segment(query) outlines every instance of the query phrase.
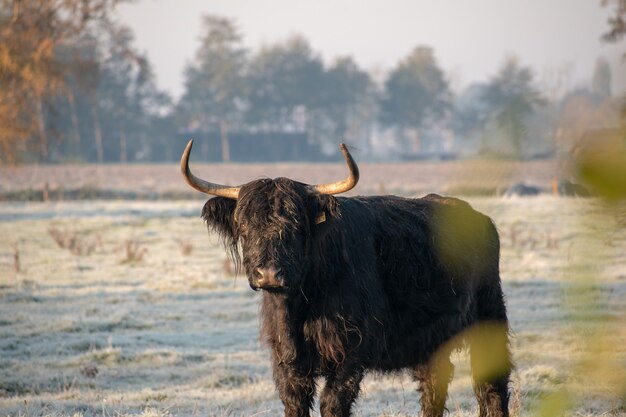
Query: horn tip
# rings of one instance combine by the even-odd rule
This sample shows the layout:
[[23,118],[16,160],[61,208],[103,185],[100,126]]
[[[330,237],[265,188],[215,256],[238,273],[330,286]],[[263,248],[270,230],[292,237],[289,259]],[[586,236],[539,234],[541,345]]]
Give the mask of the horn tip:
[[193,139],[190,139],[187,144],[183,152],[183,159],[188,159],[190,153],[193,146]]
[[353,159],[352,158],[349,148],[345,143],[341,143],[340,145],[340,149],[345,158],[349,159]]
[[180,165],[181,171],[185,177],[186,179],[187,177],[187,173],[189,169],[188,164],[191,151],[193,144],[193,139],[190,139],[188,143],[185,148],[181,157]]

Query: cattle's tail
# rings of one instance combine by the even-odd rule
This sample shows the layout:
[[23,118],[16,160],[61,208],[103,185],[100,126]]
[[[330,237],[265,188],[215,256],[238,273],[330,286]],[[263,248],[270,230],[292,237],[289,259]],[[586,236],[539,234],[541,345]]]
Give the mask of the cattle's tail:
[[509,331],[503,293],[499,278],[480,290],[477,295],[477,323],[471,331],[469,337],[471,363],[475,394],[477,398],[481,417],[505,417],[509,416],[508,407],[509,394],[508,387],[510,374],[513,367],[508,341]]

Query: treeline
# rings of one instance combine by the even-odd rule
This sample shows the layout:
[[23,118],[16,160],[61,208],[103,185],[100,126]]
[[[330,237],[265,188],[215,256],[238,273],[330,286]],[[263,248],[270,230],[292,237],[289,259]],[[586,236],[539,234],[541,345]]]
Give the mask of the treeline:
[[[185,137],[219,136],[221,160],[231,160],[231,141],[245,136],[249,154],[255,155],[254,144],[275,133],[283,138],[305,138],[307,152],[314,148],[319,156],[335,152],[339,139],[357,146],[365,157],[408,158],[430,156],[454,156],[461,153],[487,153],[510,156],[536,156],[559,148],[569,150],[586,129],[614,126],[622,103],[611,96],[611,69],[606,61],[599,59],[590,86],[567,92],[559,91],[559,76],[549,85],[540,87],[529,68],[509,57],[490,79],[454,95],[431,47],[418,45],[379,81],[346,55],[326,64],[305,38],[294,36],[254,51],[245,49],[239,28],[231,20],[216,16],[203,16],[201,44],[184,72],[184,93],[177,103],[157,87],[149,60],[134,47],[132,32],[111,17],[118,0],[1,0],[0,21],[0,159],[5,162],[116,162],[176,160]],[[292,159],[311,159],[310,155],[295,155]]]
[[77,161],[122,161],[144,159],[143,153],[155,146],[151,135],[163,128],[172,129],[166,116],[172,101],[157,88],[150,63],[133,45],[133,36],[130,30],[114,20],[113,11],[119,0],[2,0],[0,4],[0,154],[2,161],[37,161],[54,162]]

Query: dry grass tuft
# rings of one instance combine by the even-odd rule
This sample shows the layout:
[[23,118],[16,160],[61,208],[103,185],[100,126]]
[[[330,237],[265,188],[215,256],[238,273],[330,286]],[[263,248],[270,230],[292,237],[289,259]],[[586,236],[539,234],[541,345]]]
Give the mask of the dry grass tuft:
[[187,240],[181,239],[175,239],[175,240],[179,245],[183,256],[188,256],[192,254],[193,250],[193,244]]
[[532,250],[539,249],[547,249],[554,250],[559,249],[559,239],[554,237],[552,231],[547,229],[543,231],[527,227],[523,227],[521,223],[517,222],[510,225],[508,230],[501,232],[502,240],[502,245],[508,245],[514,249],[528,249]]
[[16,242],[13,246],[13,267],[14,271],[17,275],[21,270],[20,255],[20,251],[19,246]]
[[87,236],[79,234],[75,231],[63,230],[52,226],[48,229],[48,233],[52,238],[58,247],[69,250],[73,255],[89,255],[102,246],[101,238],[98,236],[91,238]]
[[92,379],[96,377],[99,371],[97,367],[94,365],[86,365],[80,369],[80,374],[88,378],[92,378]]
[[137,263],[142,261],[144,257],[148,250],[147,248],[143,247],[141,242],[136,239],[127,239],[124,244],[125,252],[125,257],[122,261],[122,263]]

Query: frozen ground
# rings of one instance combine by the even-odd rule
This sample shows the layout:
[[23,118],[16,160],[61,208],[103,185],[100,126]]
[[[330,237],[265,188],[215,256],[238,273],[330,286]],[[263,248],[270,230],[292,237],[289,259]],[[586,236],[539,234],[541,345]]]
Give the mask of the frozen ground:
[[[62,416],[120,415],[279,416],[282,410],[270,376],[268,354],[258,343],[258,294],[250,290],[244,277],[233,277],[220,243],[208,235],[199,217],[201,200],[176,202],[0,203],[0,415]],[[469,201],[496,221],[502,238],[502,272],[513,332],[512,347],[517,366],[513,385],[512,406],[516,415],[548,415],[565,403],[568,415],[585,416],[626,415],[626,229],[610,209],[597,201],[549,197],[519,199],[482,198]],[[355,411],[356,416],[416,416],[419,408],[415,385],[406,374],[368,376]],[[476,415],[466,354],[455,355],[456,371],[447,404],[451,416]],[[53,234],[68,247],[62,249],[53,239]]]

